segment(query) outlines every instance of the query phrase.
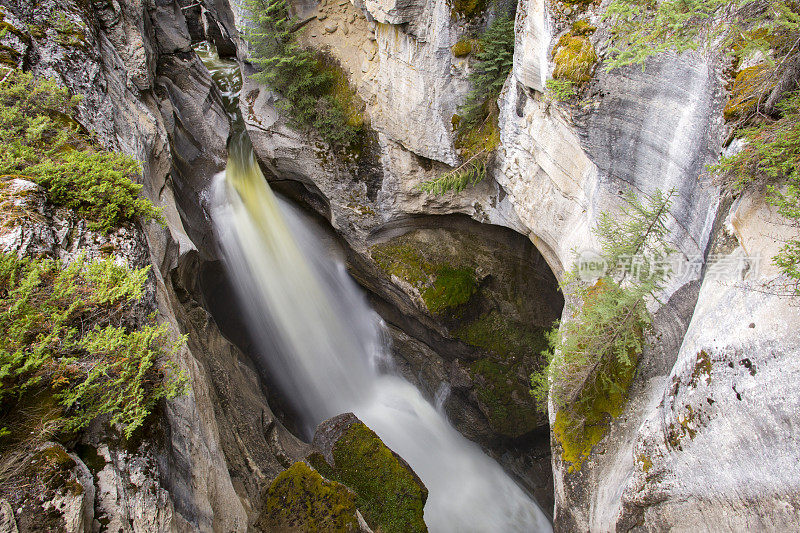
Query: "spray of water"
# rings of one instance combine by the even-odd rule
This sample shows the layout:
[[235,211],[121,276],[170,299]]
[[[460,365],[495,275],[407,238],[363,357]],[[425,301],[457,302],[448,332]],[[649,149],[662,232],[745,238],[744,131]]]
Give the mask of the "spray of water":
[[[497,464],[455,430],[441,413],[404,379],[377,371],[390,358],[388,341],[382,323],[347,274],[342,263],[333,260],[305,220],[273,195],[258,165],[247,134],[241,130],[230,138],[228,169],[217,178],[212,216],[227,267],[242,305],[250,332],[257,342],[266,368],[276,379],[285,397],[293,402],[303,420],[307,437],[322,420],[344,412],[352,411],[413,467],[430,491],[424,518],[431,532],[550,532],[550,523],[534,502],[511,480]],[[449,390],[442,386],[436,402],[444,401]]]

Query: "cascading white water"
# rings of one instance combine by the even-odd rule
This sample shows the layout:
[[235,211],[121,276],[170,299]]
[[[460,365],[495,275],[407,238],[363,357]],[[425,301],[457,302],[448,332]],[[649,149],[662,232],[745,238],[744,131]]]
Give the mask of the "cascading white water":
[[430,490],[424,518],[432,532],[530,532],[550,530],[550,525],[541,511],[505,473],[475,445],[464,439],[412,385],[400,377],[378,373],[376,361],[389,355],[381,323],[340,264],[324,255],[325,248],[288,207],[283,209],[267,185],[245,135],[230,146],[228,169],[218,179],[213,217],[229,272],[244,306],[249,327],[261,347],[270,373],[277,378],[285,396],[293,401],[309,426],[340,413],[352,411],[378,434],[388,446],[405,458]]
[[247,134],[241,131],[230,139],[228,168],[217,179],[212,215],[228,271],[243,306],[250,332],[259,345],[265,365],[278,382],[286,398],[294,402],[309,432],[318,422],[344,412],[353,412],[378,434],[385,443],[408,462],[430,490],[425,510],[425,520],[431,532],[544,532],[553,529],[539,507],[479,447],[465,439],[411,384],[399,377],[378,372],[379,363],[390,359],[388,340],[379,317],[370,308],[340,262],[334,261],[308,225],[288,205],[282,205],[271,191],[257,163]]

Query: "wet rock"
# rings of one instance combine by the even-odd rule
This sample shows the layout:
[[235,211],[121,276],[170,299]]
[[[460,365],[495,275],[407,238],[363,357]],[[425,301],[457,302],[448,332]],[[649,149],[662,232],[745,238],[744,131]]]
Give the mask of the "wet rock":
[[351,413],[345,413],[321,423],[317,428],[312,442],[315,451],[306,459],[324,477],[337,481],[352,489],[356,496],[356,505],[367,523],[373,529],[388,532],[427,532],[423,517],[423,511],[428,492],[423,483],[403,459],[384,445],[378,436]]

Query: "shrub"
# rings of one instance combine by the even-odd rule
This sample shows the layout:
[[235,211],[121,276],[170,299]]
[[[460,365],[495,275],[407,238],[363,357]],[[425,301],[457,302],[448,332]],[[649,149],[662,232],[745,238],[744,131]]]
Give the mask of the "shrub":
[[88,262],[81,257],[68,266],[46,259],[33,260],[19,259],[13,254],[0,253],[0,398],[4,421],[14,416],[14,406],[27,396],[45,393],[54,397],[62,410],[57,426],[68,431],[80,430],[99,415],[109,415],[111,424],[121,424],[127,437],[140,427],[157,402],[181,394],[187,385],[183,374],[171,375],[157,361],[169,351],[178,349],[180,343],[170,343],[166,327],[150,322],[139,328],[126,324],[126,317],[141,294],[150,268],[132,270],[115,265],[111,259]]
[[297,21],[290,16],[285,0],[246,0],[251,22],[244,32],[250,46],[251,60],[262,69],[251,77],[256,81],[268,85],[284,97],[278,104],[289,117],[295,127],[314,129],[334,150],[344,151],[359,143],[363,134],[363,118],[360,111],[361,103],[349,85],[344,71],[330,59],[299,45],[293,34]]
[[30,74],[14,69],[0,88],[0,175],[18,175],[35,181],[47,189],[50,200],[57,205],[69,207],[90,220],[90,228],[106,232],[137,217],[161,220],[160,211],[146,199],[137,196],[142,186],[131,181],[140,173],[138,161],[122,154],[103,150],[85,133],[73,117],[78,98],[69,96],[66,90],[57,86],[53,81],[36,79]]
[[[628,192],[622,212],[616,216],[604,212],[595,230],[602,243],[602,254],[608,268],[596,283],[590,286],[577,280],[577,270],[562,286],[568,288],[574,299],[570,311],[571,318],[549,333],[550,348],[545,354],[549,365],[532,376],[532,393],[540,409],[546,409],[548,397],[556,409],[554,435],[562,447],[562,458],[570,464],[570,469],[578,469],[593,447],[605,434],[609,421],[620,415],[643,345],[644,333],[650,328],[651,318],[646,307],[647,298],[654,298],[662,288],[669,273],[658,266],[671,251],[663,242],[668,232],[665,223],[673,192],[665,195],[659,191],[644,203]],[[635,273],[624,266],[631,257],[641,258],[639,268]]]
[[[791,226],[800,227],[800,93],[793,93],[777,105],[782,117],[776,120],[768,120],[756,126],[740,131],[746,143],[742,150],[731,156],[723,158],[720,163],[712,168],[735,191],[754,185],[766,189],[768,202],[777,207],[780,214],[788,219]],[[800,294],[800,239],[794,238],[789,240],[772,260],[790,280],[792,294]]]
[[558,101],[565,101],[569,100],[577,95],[576,83],[568,79],[551,79],[546,80],[546,91],[548,96]]
[[469,77],[472,88],[461,111],[456,127],[456,136],[455,145],[464,160],[458,167],[440,177],[421,184],[420,190],[432,194],[443,194],[449,191],[459,192],[468,186],[477,183],[484,178],[491,155],[500,143],[498,122],[499,112],[497,100],[513,64],[514,42],[514,16],[501,16],[495,19],[479,40],[475,66]]

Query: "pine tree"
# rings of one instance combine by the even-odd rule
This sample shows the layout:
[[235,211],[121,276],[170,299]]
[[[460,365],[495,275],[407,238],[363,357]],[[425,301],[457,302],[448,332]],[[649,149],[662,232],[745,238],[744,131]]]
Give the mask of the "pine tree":
[[540,409],[546,410],[548,397],[557,411],[554,433],[565,450],[564,458],[578,466],[604,433],[610,419],[619,416],[652,320],[645,304],[657,296],[667,279],[670,270],[665,267],[671,250],[665,242],[668,232],[665,224],[674,192],[666,194],[658,191],[642,202],[631,192],[626,193],[620,214],[602,214],[596,230],[602,244],[602,255],[606,268],[596,283],[589,285],[578,278],[577,266],[562,286],[572,296],[571,318],[557,326],[549,335],[550,349],[545,353],[548,363],[544,369],[532,376],[532,393]]
[[362,121],[356,96],[348,84],[346,76],[340,67],[317,53],[298,44],[293,33],[298,26],[296,19],[291,16],[285,0],[246,0],[251,22],[245,32],[251,51],[251,61],[260,67],[260,71],[252,76],[254,80],[270,87],[283,97],[278,104],[287,115],[295,126],[315,130],[334,150],[343,150],[357,142],[362,131]]

